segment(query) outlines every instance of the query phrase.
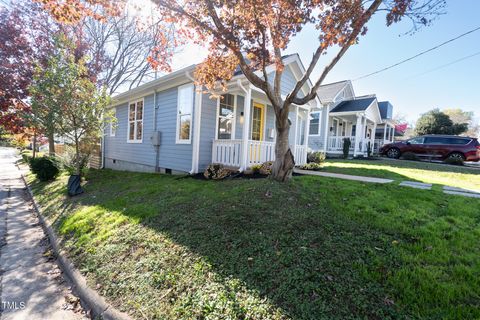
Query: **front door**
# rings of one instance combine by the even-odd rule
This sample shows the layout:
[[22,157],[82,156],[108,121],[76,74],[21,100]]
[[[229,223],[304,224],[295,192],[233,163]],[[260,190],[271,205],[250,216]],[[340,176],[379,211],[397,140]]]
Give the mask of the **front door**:
[[262,141],[263,139],[264,123],[264,119],[265,105],[258,103],[253,103],[251,138],[254,141],[258,141],[260,142],[252,142],[250,145],[249,155],[251,163],[260,163],[262,158],[261,157],[261,153],[262,149],[260,141]]
[[252,127],[252,140],[260,141],[263,140],[264,122],[264,117],[265,105],[258,103],[254,103],[253,106]]

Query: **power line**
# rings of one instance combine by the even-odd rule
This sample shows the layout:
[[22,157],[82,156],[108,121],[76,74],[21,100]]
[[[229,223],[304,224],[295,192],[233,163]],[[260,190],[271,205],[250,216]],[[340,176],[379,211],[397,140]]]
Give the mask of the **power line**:
[[477,52],[472,54],[453,61],[448,63],[434,68],[418,74],[412,76],[405,79],[406,80],[414,78],[430,73],[449,66],[454,64],[468,59],[476,56],[480,55],[480,51]]
[[421,52],[413,56],[396,63],[387,67],[380,69],[376,71],[359,77],[352,80],[353,81],[355,81],[366,78],[371,76],[385,71],[412,60],[427,53],[437,49],[445,45],[461,38],[467,35],[477,31],[480,30],[480,26],[476,28],[466,32],[454,38],[448,40],[442,43],[431,48]]

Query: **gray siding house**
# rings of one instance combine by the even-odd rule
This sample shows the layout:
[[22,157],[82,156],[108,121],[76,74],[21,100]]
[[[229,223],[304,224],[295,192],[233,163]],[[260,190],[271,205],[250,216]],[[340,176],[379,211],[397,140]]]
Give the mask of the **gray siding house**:
[[[196,66],[191,66],[172,73],[114,97],[112,106],[117,122],[106,128],[103,140],[103,167],[120,170],[174,173],[197,173],[203,171],[210,163],[219,163],[242,170],[256,164],[275,159],[275,117],[274,112],[263,92],[249,83],[243,74],[238,71],[228,84],[227,92],[219,92],[221,98],[212,98],[212,94],[195,87],[192,76]],[[311,107],[320,107],[320,102],[316,100],[309,105],[291,107],[290,114],[291,127],[289,140],[296,164],[306,163],[308,141],[309,115]],[[287,95],[305,71],[297,54],[284,57],[285,69],[282,80],[282,95]],[[303,95],[309,90],[311,83],[307,83],[302,90]],[[266,70],[273,75],[273,66]]]

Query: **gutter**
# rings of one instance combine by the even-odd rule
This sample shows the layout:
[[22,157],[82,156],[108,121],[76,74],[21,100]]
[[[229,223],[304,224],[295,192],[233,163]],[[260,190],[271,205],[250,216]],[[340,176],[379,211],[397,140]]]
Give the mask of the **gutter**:
[[[194,86],[194,115],[193,122],[194,128],[193,133],[192,156],[192,162],[191,169],[189,172],[190,175],[195,175],[198,171],[199,156],[200,138],[201,130],[202,96],[202,91],[198,90],[197,86]],[[187,70],[184,75],[193,82],[195,82],[195,80]]]

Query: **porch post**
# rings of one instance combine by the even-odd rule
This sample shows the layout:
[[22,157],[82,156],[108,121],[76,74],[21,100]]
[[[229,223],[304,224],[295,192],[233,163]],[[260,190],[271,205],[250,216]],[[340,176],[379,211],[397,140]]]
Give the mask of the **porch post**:
[[359,114],[357,114],[356,130],[355,135],[354,153],[354,157],[356,157],[358,152],[360,148],[360,140],[362,136],[364,131],[362,125],[362,116]]
[[328,142],[329,124],[329,105],[328,105],[323,108],[326,108],[326,112],[324,124],[324,137],[323,146],[324,152],[326,155],[328,148]]
[[247,88],[247,93],[244,102],[244,122],[242,130],[242,137],[241,166],[240,171],[245,171],[248,167],[248,148],[250,123],[251,105],[251,89],[250,84]]
[[304,140],[304,144],[306,147],[307,150],[308,148],[308,140],[309,136],[308,135],[309,131],[310,119],[310,110],[306,110],[306,124],[304,129],[304,135],[305,139]]
[[388,126],[387,122],[386,124],[385,122],[384,129],[383,141],[385,144],[386,138],[386,134]]
[[372,151],[376,150],[375,149],[376,132],[377,124],[375,121],[374,124],[372,132],[372,138],[371,136],[372,141],[371,146],[372,144]]
[[395,132],[395,128],[396,127],[392,126],[391,131],[391,140],[389,141],[393,142],[394,140]]
[[295,157],[296,155],[296,148],[298,137],[298,124],[299,118],[298,111],[299,107],[297,106],[295,106],[295,117],[294,134],[293,148],[292,152],[294,157],[295,163],[296,161]]

